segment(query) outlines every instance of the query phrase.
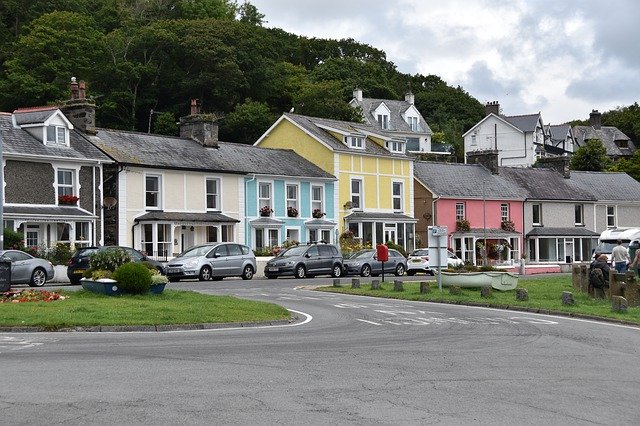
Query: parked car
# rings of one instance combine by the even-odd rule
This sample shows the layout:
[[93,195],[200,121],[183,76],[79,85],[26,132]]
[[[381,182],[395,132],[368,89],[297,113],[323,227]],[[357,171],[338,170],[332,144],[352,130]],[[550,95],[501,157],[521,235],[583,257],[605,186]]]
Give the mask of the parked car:
[[78,249],[69,260],[67,270],[67,275],[72,284],[79,284],[85,271],[90,268],[90,264],[89,259],[92,254],[99,251],[108,250],[121,249],[128,253],[133,262],[142,262],[147,263],[155,267],[160,273],[164,274],[165,272],[164,264],[162,262],[149,258],[143,253],[133,248],[121,246],[103,246],[99,247],[86,247]]
[[54,268],[52,263],[47,260],[35,257],[25,252],[18,250],[0,250],[0,260],[11,262],[11,284],[28,284],[32,287],[41,287],[48,281],[54,279]]
[[[413,251],[409,256],[407,262],[407,275],[412,276],[419,272],[434,275],[434,271],[429,266],[429,248],[421,248]],[[464,262],[451,251],[447,250],[447,262],[449,267],[461,266]]]
[[[344,260],[344,264],[345,274],[352,275],[360,275],[364,277],[381,275],[383,263],[377,259],[376,250],[370,249],[366,249],[357,251]],[[389,274],[393,273],[397,276],[404,275],[407,268],[406,258],[399,252],[393,249],[388,249],[389,254],[388,261],[384,262],[384,270]]]
[[310,277],[318,275],[330,275],[334,277],[340,277],[343,273],[343,258],[340,252],[334,245],[328,244],[314,244],[310,245],[303,245],[291,247],[281,252],[274,258],[268,261],[265,267],[265,276],[270,279],[282,276],[294,276],[298,278]]
[[213,243],[191,247],[167,263],[166,273],[169,281],[174,282],[183,279],[199,279],[200,281],[219,280],[225,277],[238,276],[245,280],[252,279],[257,268],[255,255],[249,247],[235,243]]

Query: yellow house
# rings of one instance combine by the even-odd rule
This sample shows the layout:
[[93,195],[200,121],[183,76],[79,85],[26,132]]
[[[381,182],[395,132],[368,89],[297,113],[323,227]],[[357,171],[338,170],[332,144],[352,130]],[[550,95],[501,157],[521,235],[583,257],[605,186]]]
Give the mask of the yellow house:
[[413,159],[405,153],[406,141],[383,133],[368,124],[325,119],[285,113],[254,144],[264,148],[289,148],[339,179],[334,196],[335,216],[338,220],[340,232],[350,231],[365,243],[378,244],[390,241],[411,251],[414,247],[416,221],[413,217]]

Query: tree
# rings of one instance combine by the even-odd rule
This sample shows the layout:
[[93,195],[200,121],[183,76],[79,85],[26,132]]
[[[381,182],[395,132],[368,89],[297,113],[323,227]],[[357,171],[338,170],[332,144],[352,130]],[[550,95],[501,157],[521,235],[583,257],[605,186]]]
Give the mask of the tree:
[[312,82],[305,84],[294,98],[294,104],[295,112],[306,115],[316,117],[347,121],[360,122],[362,118],[359,112],[348,105],[348,101],[343,96],[343,90],[339,81],[323,81],[321,82]]
[[238,6],[238,20],[243,23],[254,26],[262,26],[265,21],[264,20],[265,15],[259,12],[257,8],[249,2],[245,1],[242,5]]
[[630,159],[622,158],[617,161],[611,169],[613,171],[621,172],[625,172],[636,180],[640,182],[640,150],[639,148]]
[[572,170],[589,171],[604,171],[611,165],[611,161],[606,152],[606,149],[600,140],[596,139],[590,139],[572,155],[570,166]]
[[253,144],[271,125],[275,120],[276,117],[270,112],[269,107],[266,103],[253,101],[247,98],[244,103],[236,106],[233,112],[226,115],[222,121],[220,129],[221,140],[249,144]]
[[153,133],[158,134],[170,136],[177,136],[179,133],[179,128],[176,123],[176,119],[174,114],[170,112],[164,112],[158,114],[154,124]]

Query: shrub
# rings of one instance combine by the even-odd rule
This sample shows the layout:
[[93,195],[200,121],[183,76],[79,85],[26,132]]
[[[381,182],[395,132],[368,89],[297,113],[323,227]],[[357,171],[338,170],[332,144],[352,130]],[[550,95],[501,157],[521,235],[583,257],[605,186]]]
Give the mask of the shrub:
[[4,227],[4,245],[3,249],[14,249],[23,250],[24,246],[23,242],[24,236],[23,234]]
[[66,265],[71,257],[72,255],[71,249],[69,243],[63,243],[59,242],[51,249],[50,249],[46,257],[49,260],[55,265]]
[[98,280],[104,278],[112,279],[113,277],[113,272],[108,270],[101,270],[103,269],[93,270],[92,268],[90,278],[93,280]]
[[407,257],[407,254],[403,247],[394,243],[390,241],[389,240],[386,244],[389,249],[394,249],[401,253],[404,257]]
[[131,258],[127,252],[120,248],[116,248],[112,249],[100,250],[90,255],[89,262],[93,270],[102,269],[111,271],[115,271],[119,267],[127,263],[131,262]]
[[119,287],[125,292],[133,294],[144,294],[148,292],[152,281],[152,273],[144,264],[129,262],[118,267],[113,273],[113,279],[119,282]]
[[460,219],[456,221],[456,230],[461,232],[465,232],[470,230],[470,222],[466,219]]
[[152,282],[150,283],[153,285],[160,284],[164,284],[168,283],[168,279],[166,276],[158,274],[153,274],[151,277]]

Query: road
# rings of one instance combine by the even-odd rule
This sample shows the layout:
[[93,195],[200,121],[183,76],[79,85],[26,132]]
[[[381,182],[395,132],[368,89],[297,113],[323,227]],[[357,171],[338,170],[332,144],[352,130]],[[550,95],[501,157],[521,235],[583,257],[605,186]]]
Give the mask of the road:
[[303,281],[294,279],[206,282],[181,282],[175,287],[275,302],[298,313],[299,321],[288,326],[152,333],[0,333],[0,360],[3,369],[0,405],[4,424],[411,424],[639,424],[638,396],[640,373],[637,352],[640,342],[640,329],[620,325],[510,311],[419,302],[408,302],[316,292],[298,286],[329,281],[317,278]]

